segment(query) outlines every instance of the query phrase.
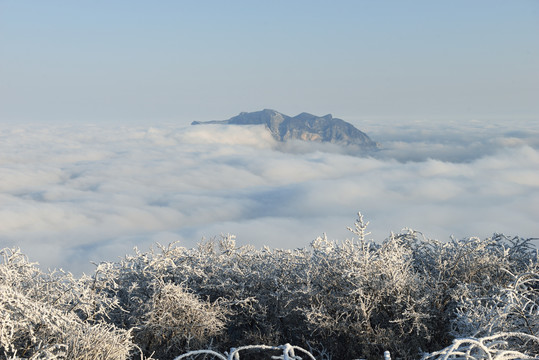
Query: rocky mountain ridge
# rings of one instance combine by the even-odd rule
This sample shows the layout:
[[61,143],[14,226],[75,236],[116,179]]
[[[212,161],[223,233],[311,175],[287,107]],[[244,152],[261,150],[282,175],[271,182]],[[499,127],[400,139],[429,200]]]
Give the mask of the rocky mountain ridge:
[[354,145],[364,150],[370,151],[375,150],[380,146],[377,143],[370,139],[368,135],[358,129],[351,124],[341,119],[335,118],[330,114],[321,117],[304,112],[296,116],[292,117],[270,109],[265,109],[261,111],[251,112],[243,112],[227,120],[209,121],[203,122],[195,121],[191,125],[214,124],[241,125],[264,125],[271,133],[274,138],[279,141],[285,141],[293,139],[316,142],[327,142],[345,146]]

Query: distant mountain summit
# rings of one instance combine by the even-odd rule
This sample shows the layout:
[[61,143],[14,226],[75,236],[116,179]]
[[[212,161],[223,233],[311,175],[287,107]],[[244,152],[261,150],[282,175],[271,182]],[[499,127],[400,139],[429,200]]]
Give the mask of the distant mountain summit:
[[252,125],[265,125],[275,139],[279,141],[286,141],[290,139],[296,139],[305,141],[320,142],[327,142],[340,145],[355,145],[359,147],[363,150],[374,150],[378,148],[378,144],[370,139],[368,135],[358,129],[349,123],[337,118],[333,118],[331,114],[320,117],[305,112],[293,117],[285,115],[274,110],[264,109],[265,110],[254,112],[243,112],[227,120],[201,122],[197,121],[192,122],[192,125],[209,124]]

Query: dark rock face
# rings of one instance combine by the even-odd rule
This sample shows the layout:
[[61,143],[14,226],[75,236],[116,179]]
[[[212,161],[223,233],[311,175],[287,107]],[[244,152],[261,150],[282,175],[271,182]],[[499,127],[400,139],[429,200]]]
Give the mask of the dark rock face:
[[364,133],[356,128],[351,124],[340,119],[334,118],[329,114],[321,117],[306,113],[302,113],[294,117],[287,116],[274,110],[265,109],[265,110],[250,113],[244,112],[227,120],[200,122],[195,121],[191,125],[208,124],[253,125],[265,125],[275,139],[279,141],[286,141],[290,139],[297,139],[305,141],[326,142],[342,145],[355,145],[364,150],[374,150],[378,148],[378,144],[373,141]]

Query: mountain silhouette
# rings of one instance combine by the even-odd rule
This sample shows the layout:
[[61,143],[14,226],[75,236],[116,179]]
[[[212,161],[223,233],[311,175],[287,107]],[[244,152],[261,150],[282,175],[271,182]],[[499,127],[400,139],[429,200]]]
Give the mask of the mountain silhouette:
[[376,150],[379,146],[377,143],[370,139],[368,135],[358,129],[351,124],[341,119],[335,118],[330,114],[321,117],[314,115],[305,112],[293,117],[286,115],[274,110],[264,109],[264,110],[253,112],[243,112],[227,120],[207,121],[203,122],[195,121],[191,125],[216,124],[241,125],[264,125],[271,133],[274,138],[279,141],[285,141],[293,139],[316,142],[327,142],[344,146],[355,145],[359,147],[363,150]]

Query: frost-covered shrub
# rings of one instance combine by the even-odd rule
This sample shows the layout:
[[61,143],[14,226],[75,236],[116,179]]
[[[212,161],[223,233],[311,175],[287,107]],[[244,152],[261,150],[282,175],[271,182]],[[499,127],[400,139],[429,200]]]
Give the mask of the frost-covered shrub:
[[195,249],[187,249],[174,245],[162,246],[144,253],[136,252],[115,263],[103,263],[98,266],[93,279],[88,279],[88,284],[102,295],[116,299],[120,307],[110,310],[108,317],[113,324],[125,329],[133,329],[135,341],[148,354],[154,353],[162,359],[172,358],[168,349],[184,350],[217,344],[222,348],[228,348],[236,344],[279,343],[305,338],[305,319],[298,309],[307,307],[308,277],[304,276],[310,258],[308,250],[272,250],[268,248],[261,250],[248,246],[236,247],[233,236],[225,236],[221,239],[203,242]]
[[155,356],[162,358],[167,354],[176,353],[182,350],[207,345],[210,338],[220,333],[224,326],[224,315],[218,304],[201,301],[198,296],[191,293],[183,286],[169,283],[160,285],[155,291],[144,315],[143,321],[136,331],[136,341],[147,349],[155,351]]
[[349,240],[341,243],[321,238],[312,243],[313,252],[311,259],[311,286],[309,306],[302,310],[306,317],[308,328],[322,339],[335,339],[335,341],[325,341],[324,345],[340,358],[366,357],[381,358],[385,350],[390,350],[400,356],[410,356],[415,355],[419,346],[425,348],[431,336],[427,321],[430,315],[428,297],[423,286],[422,277],[413,267],[412,253],[398,237],[392,237],[379,245],[365,239],[365,223],[360,215],[354,231],[358,236],[357,240]]
[[160,247],[160,252],[153,249],[146,253],[135,252],[135,255],[129,255],[117,263],[102,263],[97,267],[94,277],[86,281],[102,296],[109,296],[120,305],[108,313],[109,321],[120,328],[133,330],[134,341],[147,354],[162,359],[172,358],[173,354],[193,348],[203,347],[211,344],[213,338],[221,333],[225,325],[225,319],[228,312],[226,307],[221,306],[219,301],[210,301],[195,293],[186,286],[186,277],[192,271],[199,271],[194,268],[187,269],[185,276],[179,277],[175,270],[177,266],[174,261],[184,261],[189,258],[189,250],[169,245],[169,247]]
[[[132,329],[137,343],[148,354],[154,353],[163,360],[171,357],[163,350],[176,349],[175,353],[205,347],[224,349],[240,344],[295,343],[327,358],[382,358],[384,350],[390,350],[394,357],[417,358],[425,351],[431,352],[449,345],[455,336],[460,336],[455,324],[464,324],[465,311],[472,311],[469,302],[479,294],[487,297],[496,294],[497,289],[506,289],[516,274],[527,271],[528,264],[536,259],[526,240],[496,235],[484,240],[472,238],[442,242],[425,238],[421,233],[410,230],[392,235],[380,244],[367,239],[366,224],[360,214],[354,228],[350,229],[357,238],[340,242],[319,237],[308,248],[289,250],[236,246],[233,236],[224,236],[220,239],[201,242],[196,248],[188,249],[173,245],[127,256],[121,262],[100,264],[90,282],[97,293],[115,300],[121,306],[108,312],[111,323],[125,329]],[[516,331],[523,331],[513,315],[508,317]]]
[[105,296],[95,291],[92,285],[92,281],[88,276],[84,275],[79,279],[74,278],[72,274],[59,270],[44,272],[38,268],[36,263],[32,263],[19,249],[1,249],[0,254],[0,284],[8,286],[22,293],[36,302],[42,302],[52,305],[57,309],[67,312],[73,312],[84,321],[96,321],[104,319],[110,311],[118,306],[116,299]]
[[[456,316],[452,323],[452,334],[457,337],[488,337],[502,333],[522,333],[536,337],[539,336],[539,270],[537,262],[531,262],[526,269],[519,274],[513,274],[507,271],[511,277],[511,281],[494,287],[486,295],[467,285],[463,285],[463,296],[456,310]],[[539,341],[535,341],[523,343],[520,337],[513,336],[506,340],[512,349],[528,353],[539,354]]]
[[[511,238],[496,234],[486,239],[470,238],[443,242],[426,238],[419,232],[408,230],[379,242],[367,239],[367,225],[360,213],[352,232],[355,238],[339,241],[322,236],[305,248],[290,250],[237,246],[232,235],[201,242],[196,248],[189,249],[173,244],[127,255],[118,262],[106,262],[98,264],[94,274],[77,279],[63,271],[42,272],[17,250],[2,250],[0,269],[0,359],[30,358],[59,359],[123,359],[140,357],[139,348],[146,357],[167,360],[191,350],[204,348],[219,352],[241,345],[292,343],[307,349],[320,360],[364,358],[381,359],[386,350],[390,350],[393,358],[416,359],[429,352],[433,357],[467,351],[478,358],[499,355],[498,349],[526,355],[539,353],[535,339],[539,330],[539,268],[536,251],[529,239]],[[260,354],[248,353],[249,359],[257,359]]]
[[83,312],[89,309],[80,301],[74,301],[74,297],[80,294],[84,298],[86,291],[79,293],[72,277],[42,273],[17,250],[1,250],[3,261],[0,265],[0,359],[94,359],[121,360],[128,359],[134,347],[128,330],[120,330],[109,324],[83,321],[78,315],[82,313],[86,318],[91,312]]
[[[470,336],[475,331],[455,331],[456,320],[473,299],[490,302],[496,295],[497,289],[507,287],[512,281],[511,272],[518,273],[524,271],[530,262],[536,263],[536,255],[530,239],[510,238],[497,234],[490,238],[482,240],[474,237],[460,240],[452,239],[447,242],[441,242],[423,237],[420,233],[409,230],[397,236],[406,246],[412,250],[414,268],[422,274],[422,285],[428,294],[430,306],[430,317],[431,323],[429,327],[432,337],[438,340],[434,347],[441,347],[455,336]],[[480,323],[472,323],[470,327],[481,328]],[[507,329],[498,329],[505,332]]]

